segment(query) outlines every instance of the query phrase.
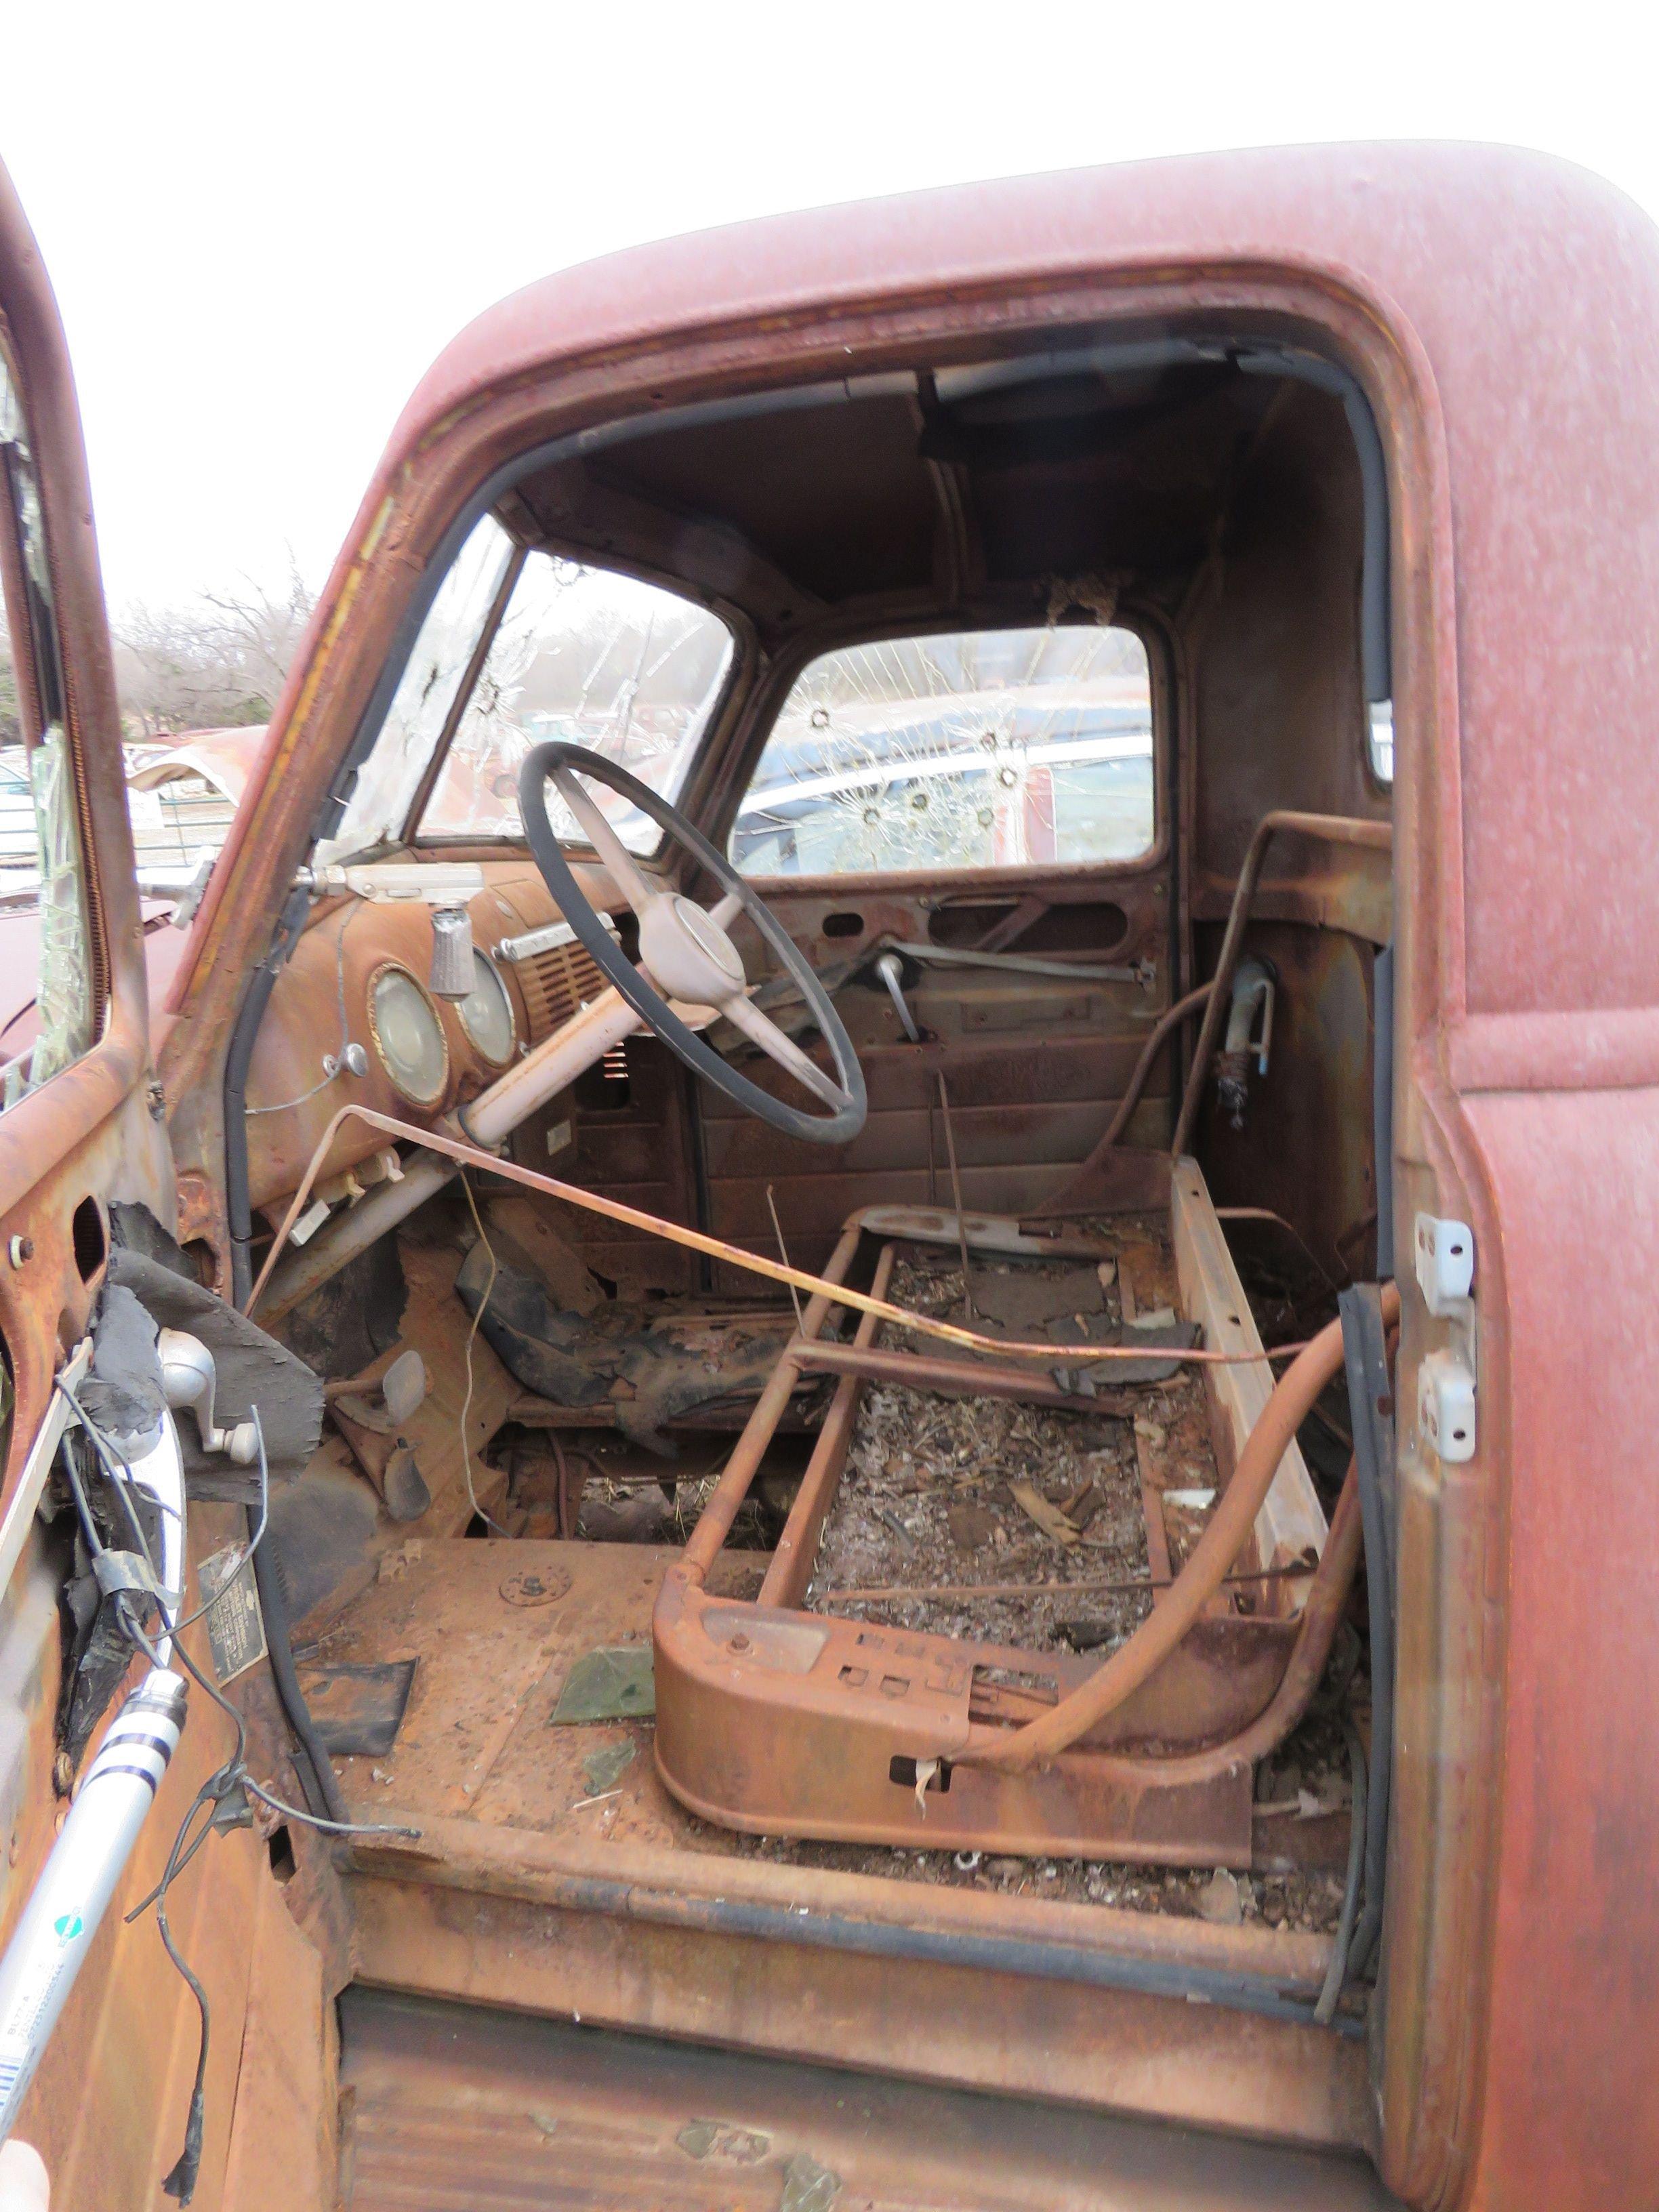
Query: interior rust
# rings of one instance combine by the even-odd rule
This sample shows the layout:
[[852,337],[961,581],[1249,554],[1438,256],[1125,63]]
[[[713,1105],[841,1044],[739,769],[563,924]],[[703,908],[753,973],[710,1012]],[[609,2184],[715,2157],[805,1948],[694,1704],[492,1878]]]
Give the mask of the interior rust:
[[[723,851],[782,704],[821,654],[883,638],[1112,623],[1141,643],[1151,699],[1152,834],[1131,858],[760,876],[754,889],[829,990],[862,1066],[869,1110],[849,1142],[807,1145],[702,1084],[650,1033],[599,1038],[605,980],[580,945],[501,961],[519,1058],[568,1041],[569,1070],[489,1146],[467,1118],[503,1077],[446,1000],[438,1095],[415,1099],[374,1052],[349,1091],[313,1077],[319,1038],[371,1042],[366,997],[389,964],[423,984],[434,951],[431,902],[319,895],[270,994],[246,1081],[254,1316],[321,1370],[331,1412],[319,1459],[272,1511],[295,1600],[300,1680],[347,1741],[388,1674],[410,1674],[392,1739],[335,1761],[349,1817],[409,1832],[358,1838],[337,1868],[297,1829],[289,1898],[341,1975],[445,2001],[516,2008],[1167,2117],[1351,2150],[1368,2142],[1363,1970],[1314,2018],[1346,1919],[1354,1796],[1337,1708],[1368,1718],[1358,1522],[1340,1358],[1282,1439],[1267,1495],[1171,1656],[1066,1749],[1012,1767],[1006,1744],[1088,1684],[1167,1597],[1217,1510],[1292,1346],[1328,1328],[1340,1289],[1376,1273],[1372,972],[1390,932],[1389,793],[1369,763],[1361,637],[1364,486],[1348,422],[1331,392],[1218,360],[1097,371],[1042,361],[984,389],[930,364],[814,404],[668,428],[523,474],[495,508],[516,544],[672,588],[728,625],[732,658],[677,803]],[[1094,1271],[1101,1344],[1206,1346],[1220,1362],[1110,1370],[962,1352],[818,1297],[793,1309],[778,1267],[884,1297],[899,1278],[971,1328],[974,1290]],[[369,856],[380,868],[476,865],[471,941],[487,954],[564,918],[521,844],[435,830],[414,813]],[[1198,1024],[1257,825],[1279,811],[1227,958],[1265,961],[1275,982],[1271,1056],[1224,1101]],[[950,1932],[972,1935],[1006,1992],[1024,1944],[1061,1960],[1029,2080],[967,2008],[945,2033]],[[948,1573],[867,1481],[872,1421],[940,1438],[905,1461],[906,1497],[977,1501]],[[861,1512],[867,1601],[812,1586],[845,1512]],[[642,958],[625,881],[590,853],[579,879],[627,952]],[[412,1165],[422,1127],[448,1132],[429,1193],[371,1240]],[[806,1960],[768,1931],[789,1916],[877,1930]],[[377,1388],[411,1349],[428,1385],[414,1414],[388,1424]],[[1140,2014],[1184,1975],[1212,2000],[1148,2040]],[[643,872],[710,902],[720,887],[670,845]],[[1084,1538],[1119,1492],[1132,1509],[1109,1576]],[[730,925],[752,988],[787,978],[743,915]],[[724,1031],[726,1054],[771,1093],[799,1097],[793,1078]],[[841,1991],[836,2031],[793,1996],[809,1966]],[[559,1717],[599,1662],[621,1671],[590,1718]],[[1095,1443],[1093,1498],[1061,1483],[1079,1436]],[[875,963],[908,945],[951,956],[905,962],[896,998]],[[598,1949],[587,1915],[629,1899]],[[1191,1136],[1169,1152],[1196,1066]]]
[[[483,634],[396,806],[356,849],[314,842],[228,1076],[229,1244],[206,1205],[177,1262],[250,1316],[321,1383],[321,1443],[268,1503],[299,1710],[331,1756],[289,1782],[335,1829],[263,1820],[307,2006],[348,1995],[315,2085],[347,2203],[379,2203],[409,2116],[386,2091],[387,2054],[428,2017],[487,2045],[501,2008],[790,2061],[1239,2133],[1334,2156],[1343,2188],[1370,2202],[1368,2048],[1381,1869],[1362,1887],[1371,1656],[1339,1293],[1377,1279],[1376,964],[1392,933],[1391,791],[1377,771],[1364,638],[1367,488],[1341,395],[1239,361],[1224,329],[1165,349],[1084,325],[979,362],[946,349],[781,405],[706,410],[520,465],[488,509],[507,553],[495,623],[523,573],[632,579],[703,613],[728,641],[672,802],[718,857],[750,846],[768,740],[825,656],[1019,635],[1061,659],[1106,634],[1144,678],[1143,728],[1110,756],[1144,776],[1145,836],[1114,854],[1062,854],[1053,777],[1026,848],[817,870],[800,858],[730,884],[676,835],[625,851],[567,834],[573,901],[515,819],[488,836],[444,814],[446,763],[497,632]],[[765,1100],[844,1114],[845,1138],[813,1143],[698,1073],[611,988],[608,944]],[[334,832],[386,766],[359,736],[318,824]],[[736,954],[737,996],[696,991],[708,958]],[[482,981],[440,983],[452,933]],[[722,921],[711,953],[684,919],[686,901]]]

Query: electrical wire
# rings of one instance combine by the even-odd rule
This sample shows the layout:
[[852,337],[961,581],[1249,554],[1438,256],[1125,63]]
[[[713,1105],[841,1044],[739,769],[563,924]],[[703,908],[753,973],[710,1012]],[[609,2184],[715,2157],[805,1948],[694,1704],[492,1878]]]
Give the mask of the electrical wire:
[[265,1106],[244,1106],[245,1115],[248,1118],[284,1111],[310,1101],[347,1072],[346,1055],[351,1042],[346,1006],[343,948],[349,928],[366,902],[357,900],[348,905],[337,940],[337,990],[340,1029],[340,1044],[335,1057],[336,1064],[331,1072],[325,1071],[320,1080],[301,1095]]

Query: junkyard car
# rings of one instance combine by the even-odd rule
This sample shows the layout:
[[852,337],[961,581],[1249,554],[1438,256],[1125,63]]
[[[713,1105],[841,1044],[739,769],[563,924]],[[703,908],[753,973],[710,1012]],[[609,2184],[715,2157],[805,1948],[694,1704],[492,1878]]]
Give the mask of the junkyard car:
[[0,1304],[9,1424],[0,1530],[5,1808],[0,2124],[42,2154],[58,2206],[729,2205],[1650,2207],[1659,2172],[1654,1476],[1659,1374],[1644,1330],[1659,1244],[1659,894],[1650,716],[1659,668],[1659,237],[1592,179],[1529,155],[1434,147],[1237,155],[971,188],[679,240],[550,278],[484,315],[440,357],[394,430],[206,878],[141,910],[85,469],[63,338],[22,215],[0,202],[0,545],[33,847],[28,1026],[9,1037],[0,1135]]

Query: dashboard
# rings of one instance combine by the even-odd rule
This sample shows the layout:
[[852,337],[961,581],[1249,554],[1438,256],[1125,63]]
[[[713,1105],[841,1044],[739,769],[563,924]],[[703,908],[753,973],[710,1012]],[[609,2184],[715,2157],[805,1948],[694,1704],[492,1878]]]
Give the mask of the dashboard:
[[[473,937],[473,987],[465,1000],[439,999],[428,988],[434,936],[431,910],[422,900],[365,900],[349,894],[319,902],[274,988],[252,1055],[246,1095],[251,1203],[269,1210],[295,1190],[331,1118],[347,1102],[428,1127],[477,1095],[605,987],[598,968],[562,924],[550,892],[532,864],[518,858],[483,864],[484,888],[468,902]],[[340,1195],[386,1173],[384,1134],[350,1122],[336,1136],[318,1187],[320,1195]]]

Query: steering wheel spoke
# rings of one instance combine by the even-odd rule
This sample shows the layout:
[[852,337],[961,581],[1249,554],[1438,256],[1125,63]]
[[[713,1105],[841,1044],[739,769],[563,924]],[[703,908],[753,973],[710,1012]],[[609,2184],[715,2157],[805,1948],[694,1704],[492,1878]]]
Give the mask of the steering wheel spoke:
[[550,778],[577,823],[611,877],[617,892],[641,918],[659,895],[651,885],[601,810],[567,768],[555,767]]
[[721,1006],[720,1012],[770,1058],[836,1112],[851,1103],[849,1096],[779,1027],[745,995],[738,994]]
[[[845,1144],[862,1127],[867,1110],[866,1087],[855,1050],[822,981],[756,892],[670,803],[613,762],[573,744],[548,741],[532,749],[520,770],[520,792],[525,828],[534,857],[563,918],[608,980],[647,1027],[698,1074],[761,1119],[788,1133],[817,1143]],[[655,823],[696,860],[720,887],[720,896],[707,908],[647,877],[579,778],[603,784]],[[794,984],[829,1048],[835,1073],[829,1073],[750,1000],[744,964],[727,933],[739,916],[746,920]],[[548,812],[548,782],[552,783],[639,921],[638,965],[628,959],[598,916],[567,860]],[[698,1031],[715,1008],[828,1111],[809,1111],[756,1083],[723,1059]]]

